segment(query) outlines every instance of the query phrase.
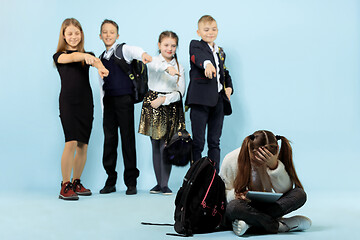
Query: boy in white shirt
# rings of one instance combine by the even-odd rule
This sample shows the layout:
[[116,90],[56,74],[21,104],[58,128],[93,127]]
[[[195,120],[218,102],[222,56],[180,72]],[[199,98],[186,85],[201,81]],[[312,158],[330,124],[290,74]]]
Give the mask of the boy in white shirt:
[[[100,57],[103,64],[108,66],[109,74],[104,80],[102,84],[103,95],[103,123],[104,137],[103,165],[108,177],[104,187],[100,191],[100,195],[117,191],[115,187],[117,176],[116,168],[118,139],[118,129],[120,128],[122,151],[124,162],[124,182],[127,187],[126,194],[132,195],[137,193],[136,185],[139,172],[136,166],[135,131],[134,130],[134,96],[133,98],[134,89],[132,81],[129,77],[114,60],[114,53],[118,45],[115,41],[119,38],[118,29],[118,25],[114,21],[105,19],[101,25],[100,39],[104,42],[106,49]],[[122,47],[122,54],[125,61],[129,64],[135,59],[143,61],[145,63],[151,62],[152,57],[139,47],[131,46],[124,44]]]

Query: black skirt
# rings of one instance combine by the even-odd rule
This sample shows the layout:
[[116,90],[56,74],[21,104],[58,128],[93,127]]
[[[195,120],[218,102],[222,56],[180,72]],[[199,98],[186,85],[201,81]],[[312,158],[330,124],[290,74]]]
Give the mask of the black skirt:
[[93,105],[92,96],[86,101],[78,102],[76,103],[69,101],[60,97],[59,105],[60,113],[60,117],[65,137],[65,142],[76,140],[76,141],[88,144],[92,128],[93,116]]
[[159,93],[153,91],[149,91],[144,98],[141,114],[139,129],[139,133],[149,136],[153,139],[157,140],[162,139],[169,140],[176,131],[183,129],[185,129],[185,122],[183,109],[183,105],[181,100],[167,105],[162,105],[156,109],[151,106],[151,102],[157,98]]

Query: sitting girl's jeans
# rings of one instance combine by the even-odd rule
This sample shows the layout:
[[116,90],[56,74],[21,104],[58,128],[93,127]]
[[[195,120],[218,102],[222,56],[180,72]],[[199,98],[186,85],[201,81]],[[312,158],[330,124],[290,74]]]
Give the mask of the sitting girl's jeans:
[[279,223],[277,219],[303,206],[306,201],[306,194],[302,188],[295,188],[283,194],[283,195],[280,199],[273,203],[256,202],[254,201],[248,203],[244,200],[236,199],[229,202],[226,209],[226,216],[228,224],[237,219],[245,221],[250,226],[254,227],[254,230],[264,231],[268,233],[278,233]]

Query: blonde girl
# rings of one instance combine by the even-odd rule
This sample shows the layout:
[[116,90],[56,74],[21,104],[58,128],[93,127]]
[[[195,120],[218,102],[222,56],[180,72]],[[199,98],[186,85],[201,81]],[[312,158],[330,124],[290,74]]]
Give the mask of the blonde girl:
[[[91,195],[91,191],[85,188],[80,181],[80,178],[84,168],[87,156],[87,149],[92,127],[93,115],[93,100],[92,93],[89,81],[89,66],[93,66],[97,68],[101,77],[108,76],[108,71],[102,64],[100,60],[91,53],[85,52],[84,47],[84,34],[80,24],[75,18],[68,18],[63,21],[60,32],[56,53],[52,56],[60,76],[61,82],[61,89],[59,99],[59,103],[60,117],[65,137],[65,145],[61,160],[61,167],[62,175],[61,190],[59,196],[60,199],[69,200],[79,200],[78,195]],[[70,183],[70,178],[73,171],[73,179]]]

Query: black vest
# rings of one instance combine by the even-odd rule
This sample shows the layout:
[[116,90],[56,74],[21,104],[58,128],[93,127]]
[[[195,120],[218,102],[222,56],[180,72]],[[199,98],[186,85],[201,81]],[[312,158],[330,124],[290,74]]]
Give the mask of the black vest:
[[129,77],[116,63],[114,59],[114,55],[112,55],[109,60],[105,59],[106,58],[101,58],[101,60],[106,69],[109,70],[109,75],[106,77],[104,77],[104,82],[103,89],[105,93],[105,96],[111,96],[132,95],[133,93],[133,86],[134,88],[132,81]]

